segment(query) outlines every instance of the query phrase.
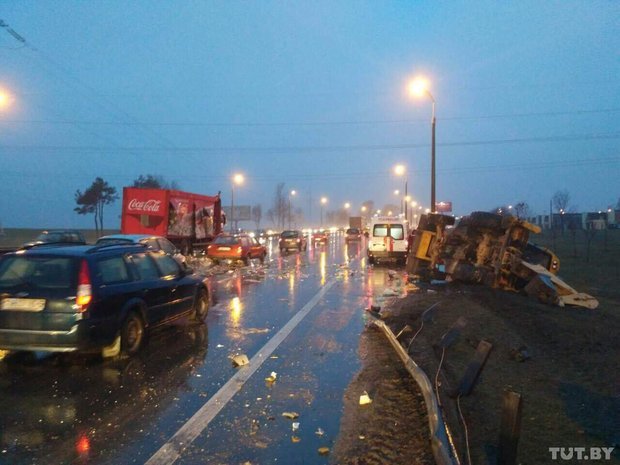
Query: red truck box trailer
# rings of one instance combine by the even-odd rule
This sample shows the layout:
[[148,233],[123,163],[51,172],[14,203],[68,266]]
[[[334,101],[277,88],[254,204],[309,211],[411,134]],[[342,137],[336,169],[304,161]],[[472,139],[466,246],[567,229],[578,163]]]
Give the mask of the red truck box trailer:
[[166,237],[178,247],[183,254],[203,251],[205,247],[215,236],[221,232],[226,221],[221,205],[220,193],[215,196],[208,196],[175,190],[126,187],[123,190],[123,201],[121,223],[121,233],[126,234],[148,234]]

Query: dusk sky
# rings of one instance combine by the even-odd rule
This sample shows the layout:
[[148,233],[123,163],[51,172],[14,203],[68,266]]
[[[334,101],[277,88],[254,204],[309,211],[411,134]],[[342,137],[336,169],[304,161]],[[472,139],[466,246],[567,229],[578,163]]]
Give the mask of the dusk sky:
[[[280,181],[299,192],[294,204],[318,223],[320,196],[329,197],[328,209],[340,208],[347,200],[357,210],[363,200],[374,200],[377,207],[395,201],[393,190],[403,188],[404,180],[393,175],[394,164],[406,164],[409,191],[418,202],[430,207],[431,99],[410,97],[406,83],[416,75],[426,75],[437,106],[437,201],[452,201],[455,215],[526,201],[536,214],[548,213],[551,196],[558,190],[569,190],[571,208],[581,212],[615,207],[620,195],[620,1],[441,2],[437,1],[27,1],[0,0],[0,68],[0,87],[9,100],[0,110],[0,223],[5,227],[94,227],[92,216],[79,216],[73,211],[75,190],[85,190],[98,175],[120,191],[140,175],[153,174],[178,183],[182,190],[209,195],[222,191],[224,205],[229,204],[232,173],[244,172],[247,182],[235,191],[235,203],[271,207],[275,187]],[[118,229],[121,200],[104,212],[104,227]]]

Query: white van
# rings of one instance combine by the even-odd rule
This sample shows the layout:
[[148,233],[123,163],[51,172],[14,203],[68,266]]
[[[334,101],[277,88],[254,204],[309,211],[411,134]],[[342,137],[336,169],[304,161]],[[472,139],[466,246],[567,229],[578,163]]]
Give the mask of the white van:
[[373,264],[382,259],[395,259],[403,263],[405,262],[407,253],[408,223],[404,218],[389,216],[378,216],[372,218],[369,229],[367,252],[368,260],[369,264]]

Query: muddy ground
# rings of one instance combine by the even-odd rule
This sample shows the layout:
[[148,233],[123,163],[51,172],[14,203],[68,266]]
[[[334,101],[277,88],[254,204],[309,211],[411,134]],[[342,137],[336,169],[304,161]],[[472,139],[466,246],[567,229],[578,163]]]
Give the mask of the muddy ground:
[[[461,464],[496,464],[503,392],[509,390],[519,393],[523,400],[522,421],[517,463],[535,465],[553,463],[549,447],[616,447],[610,461],[586,461],[590,463],[620,463],[620,297],[617,284],[620,237],[600,234],[586,260],[583,251],[573,254],[574,238],[567,236],[564,240],[566,255],[560,274],[581,291],[595,295],[601,303],[596,310],[545,305],[523,295],[477,286],[449,283],[424,286],[382,307],[382,317],[396,334],[408,324],[413,330],[400,338],[415,361],[421,366],[438,389],[448,425],[454,435]],[[420,413],[425,411],[419,392],[382,334],[367,328],[359,348],[365,366],[349,388],[341,434],[332,462],[358,464],[432,463],[432,459],[420,452],[422,446],[429,450],[428,424],[420,425]],[[458,386],[481,339],[494,345],[483,371],[471,394],[459,400],[465,427],[459,415],[457,400],[449,394]],[[377,386],[372,409],[360,409],[356,395],[360,384]],[[461,327],[444,353],[438,343],[451,327]],[[366,441],[355,441],[357,433],[366,436]],[[573,459],[561,463],[587,463]],[[560,237],[554,240],[562,253]],[[382,402],[384,397],[390,399],[385,406]]]

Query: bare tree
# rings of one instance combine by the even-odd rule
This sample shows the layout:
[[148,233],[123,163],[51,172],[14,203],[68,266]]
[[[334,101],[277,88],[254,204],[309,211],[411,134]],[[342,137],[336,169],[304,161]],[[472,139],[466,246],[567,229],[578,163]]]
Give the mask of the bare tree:
[[170,182],[166,181],[164,177],[160,175],[147,174],[146,176],[142,175],[135,179],[132,186],[139,188],[151,188],[164,189],[179,190],[180,188],[176,181],[172,181]]
[[278,228],[283,228],[288,218],[289,214],[289,206],[288,199],[285,193],[284,194],[285,183],[278,183],[275,191],[273,201],[273,205],[268,214],[271,212],[271,218],[272,220]]
[[260,228],[260,224],[262,217],[262,207],[260,204],[253,206],[251,212],[252,222],[253,220],[256,226],[256,230]]
[[531,210],[529,206],[526,202],[522,201],[520,201],[514,206],[514,210],[517,217],[521,219],[527,218],[532,215],[531,214]]
[[93,183],[82,193],[79,189],[75,192],[74,197],[77,205],[74,209],[79,215],[94,214],[95,227],[97,235],[103,230],[103,214],[104,206],[113,203],[119,198],[115,188],[111,186],[101,178],[97,177]]
[[552,202],[553,206],[560,215],[561,229],[563,235],[564,230],[564,215],[567,211],[570,198],[570,193],[566,190],[557,191],[552,198]]
[[562,190],[558,191],[553,195],[552,200],[553,207],[560,213],[567,211],[570,199],[570,195],[568,190]]

